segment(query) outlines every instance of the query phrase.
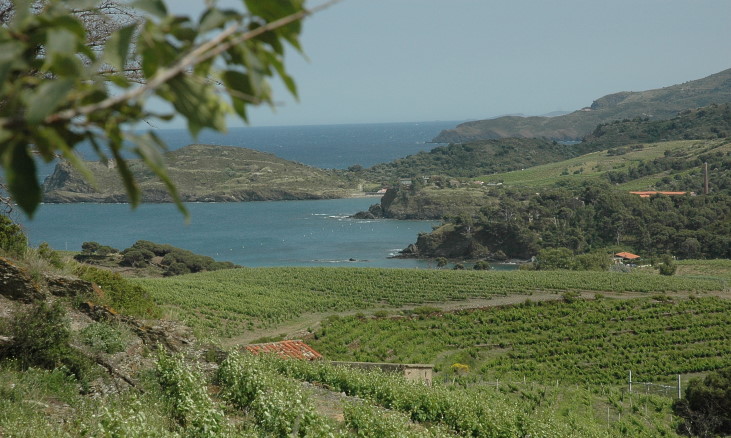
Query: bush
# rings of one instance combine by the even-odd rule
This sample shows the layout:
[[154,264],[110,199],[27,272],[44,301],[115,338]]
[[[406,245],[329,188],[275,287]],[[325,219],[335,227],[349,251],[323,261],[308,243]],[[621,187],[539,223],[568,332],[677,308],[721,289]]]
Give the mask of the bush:
[[27,239],[20,226],[12,222],[7,216],[0,214],[0,250],[12,256],[21,256],[24,252],[28,244]]
[[17,313],[8,326],[8,333],[13,339],[11,344],[0,351],[0,357],[15,359],[23,370],[32,367],[51,369],[64,367],[72,374],[81,379],[87,375],[91,367],[90,361],[78,352],[71,348],[69,343],[71,338],[69,326],[64,310],[57,302],[50,306],[44,302],[40,302],[21,312]]
[[481,260],[477,262],[476,262],[473,267],[474,270],[490,270],[491,268],[490,264],[487,261]]
[[133,284],[116,273],[86,265],[81,265],[74,271],[81,279],[95,283],[103,289],[105,299],[103,303],[111,306],[122,313],[135,316],[151,318],[156,318],[160,316],[161,312],[160,308],[156,305],[149,294],[142,287]]
[[155,255],[154,253],[148,250],[144,249],[135,249],[131,250],[124,250],[122,259],[119,264],[123,266],[128,266],[140,268],[148,266],[150,261]]
[[683,423],[679,426],[679,433],[704,437],[710,437],[719,435],[723,436],[731,434],[731,367],[708,374],[703,380],[694,379],[689,382],[685,392],[685,398],[676,401],[673,405],[674,413],[684,419]]
[[539,251],[539,252],[536,258],[536,268],[540,270],[573,269],[575,264],[573,252],[567,248],[547,248]]
[[658,270],[661,275],[671,276],[675,274],[677,267],[673,261],[671,256],[666,254],[662,257],[661,262],[657,267]]
[[83,342],[91,347],[93,350],[110,354],[121,352],[126,349],[126,345],[124,333],[119,328],[103,322],[97,322],[89,325],[80,332]]
[[63,267],[63,262],[60,257],[59,253],[52,249],[47,242],[42,242],[38,248],[38,254],[41,258],[45,260],[54,267],[59,269]]

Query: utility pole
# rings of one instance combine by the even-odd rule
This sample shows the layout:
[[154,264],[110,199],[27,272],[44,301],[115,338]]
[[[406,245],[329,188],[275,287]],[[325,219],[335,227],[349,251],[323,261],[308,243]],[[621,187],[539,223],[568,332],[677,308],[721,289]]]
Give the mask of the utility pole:
[[708,195],[709,193],[709,182],[708,167],[708,163],[704,161],[704,195]]

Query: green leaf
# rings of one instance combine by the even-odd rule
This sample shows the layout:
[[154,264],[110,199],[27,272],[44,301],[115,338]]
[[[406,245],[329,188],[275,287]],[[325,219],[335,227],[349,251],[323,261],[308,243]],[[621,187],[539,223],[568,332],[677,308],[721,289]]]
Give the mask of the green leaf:
[[246,74],[238,71],[232,70],[226,70],[221,76],[224,83],[228,88],[253,96],[253,92],[250,80],[250,77]]
[[166,88],[159,90],[158,95],[172,103],[175,109],[188,120],[189,129],[195,137],[202,128],[208,127],[221,131],[225,130],[225,123],[226,107],[216,94],[212,86],[203,82],[202,78],[195,77],[179,76],[169,81]]
[[28,149],[25,145],[16,143],[9,148],[5,153],[3,158],[6,178],[8,183],[8,188],[14,200],[29,217],[32,217],[37,207],[40,203],[42,199],[42,194],[41,189],[36,178],[36,168],[34,160],[30,155]]
[[74,81],[70,79],[57,79],[55,80],[49,80],[40,85],[27,103],[28,106],[26,116],[28,123],[32,125],[40,123],[43,119],[52,113],[62,102],[73,87]]
[[111,151],[117,165],[117,169],[122,179],[130,204],[133,208],[139,205],[141,196],[140,191],[125,159],[120,155],[120,145],[113,142],[110,146]]
[[201,17],[198,30],[199,34],[204,34],[212,30],[222,28],[228,20],[241,20],[241,15],[231,10],[221,10],[217,8],[210,8],[212,9],[207,9]]
[[82,78],[87,77],[86,72],[80,59],[76,54],[61,54],[58,53],[46,59],[51,61],[49,65],[49,71],[50,71],[57,75],[74,78]]
[[49,56],[57,53],[66,54],[75,54],[78,40],[76,35],[68,30],[63,28],[55,29],[51,28],[47,33],[46,42],[46,49]]
[[187,222],[189,219],[189,214],[180,197],[175,186],[170,179],[167,173],[164,158],[160,151],[166,149],[165,143],[152,132],[141,135],[128,135],[128,139],[134,142],[137,146],[135,149],[136,154],[140,157],[150,170],[152,170],[155,174],[164,184],[168,192],[179,210],[185,217]]
[[250,0],[243,0],[247,8],[251,13],[264,19],[270,22],[299,12],[303,10],[304,0],[278,0],[272,1]]
[[23,48],[20,44],[13,42],[0,43],[0,87],[4,84],[8,74],[18,62],[18,60],[23,52]]
[[37,139],[38,138],[40,142],[44,142],[48,150],[60,150],[64,157],[95,189],[97,186],[96,180],[90,170],[84,165],[82,161],[69,145],[66,139],[61,136],[55,129],[45,126],[40,126],[36,128]]
[[123,69],[127,62],[127,58],[130,52],[130,48],[136,28],[136,25],[132,25],[121,28],[113,33],[105,45],[104,54],[104,61],[119,70]]
[[168,14],[168,12],[164,2],[160,0],[138,0],[133,2],[132,2],[131,6],[136,9],[140,9],[141,10],[149,13],[161,19],[166,17]]

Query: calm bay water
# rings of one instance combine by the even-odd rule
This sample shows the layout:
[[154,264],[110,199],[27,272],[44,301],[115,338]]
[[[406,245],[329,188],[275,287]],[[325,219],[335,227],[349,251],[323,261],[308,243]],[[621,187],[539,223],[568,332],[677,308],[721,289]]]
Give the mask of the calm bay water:
[[[346,217],[377,202],[378,198],[333,200],[232,203],[188,203],[192,223],[186,225],[182,216],[173,205],[165,204],[143,205],[133,212],[127,204],[44,204],[31,222],[20,217],[33,246],[45,241],[57,249],[80,250],[81,242],[92,241],[122,249],[141,239],[170,244],[222,260],[248,266],[361,266],[384,267],[430,267],[429,262],[407,259],[388,258],[415,241],[418,233],[430,231],[435,221],[356,220]],[[433,148],[429,141],[443,129],[454,127],[456,122],[240,128],[233,129],[227,134],[203,133],[195,142],[246,147],[272,153],[283,158],[322,168],[344,168],[356,164],[367,167]],[[173,150],[194,142],[184,130],[160,130],[159,134]]]
[[187,204],[192,219],[186,226],[182,215],[171,204],[146,204],[132,212],[127,204],[47,204],[42,206],[34,220],[24,225],[33,246],[45,241],[57,249],[79,250],[83,241],[95,241],[121,249],[128,247],[140,239],[169,244],[223,260],[247,266],[319,266],[430,267],[428,262],[409,259],[389,259],[395,252],[414,242],[419,232],[431,231],[432,221],[358,220],[346,217],[354,212],[366,209],[377,198],[310,201],[292,201],[229,203],[199,203]]

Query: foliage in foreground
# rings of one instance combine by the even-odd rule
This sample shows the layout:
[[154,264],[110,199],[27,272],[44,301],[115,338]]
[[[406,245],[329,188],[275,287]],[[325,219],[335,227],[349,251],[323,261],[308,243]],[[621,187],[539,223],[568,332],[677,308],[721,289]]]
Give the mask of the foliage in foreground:
[[695,379],[690,382],[685,392],[685,398],[676,401],[673,406],[674,413],[685,420],[678,429],[684,433],[704,437],[731,434],[731,367],[707,374],[704,379]]

